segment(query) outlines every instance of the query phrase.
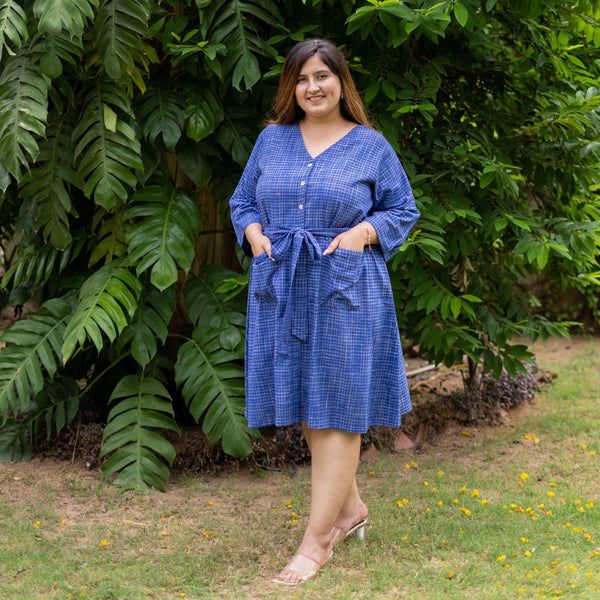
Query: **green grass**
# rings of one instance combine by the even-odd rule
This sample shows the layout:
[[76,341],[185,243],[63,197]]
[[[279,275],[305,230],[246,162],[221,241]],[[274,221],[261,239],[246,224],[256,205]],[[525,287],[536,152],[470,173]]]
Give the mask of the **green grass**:
[[263,475],[242,471],[215,477],[188,477],[172,480],[166,494],[123,495],[91,473],[49,461],[0,466],[0,599],[17,600],[86,598],[95,600],[184,599],[281,599],[414,598],[420,600],[514,600],[578,598],[600,598],[600,414],[598,407],[600,360],[597,339],[577,343],[577,352],[560,354],[542,366],[558,376],[519,417],[503,427],[467,429],[467,435],[446,436],[421,455],[381,455],[371,463],[360,465],[358,480],[371,513],[365,543],[352,539],[338,547],[335,555],[315,580],[297,588],[278,586],[270,582],[298,546],[308,514],[309,470],[304,468],[292,479],[277,471]]

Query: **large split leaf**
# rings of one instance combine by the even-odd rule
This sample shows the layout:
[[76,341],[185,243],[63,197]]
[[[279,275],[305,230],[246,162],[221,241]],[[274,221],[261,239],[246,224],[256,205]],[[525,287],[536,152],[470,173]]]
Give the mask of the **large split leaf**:
[[155,84],[147,90],[137,111],[138,120],[141,124],[142,133],[147,140],[154,144],[159,136],[168,150],[172,150],[180,139],[184,122],[183,99],[171,89]]
[[277,29],[282,24],[282,18],[276,4],[268,0],[257,1],[253,0],[228,0],[217,2],[212,2],[205,8],[200,8],[201,29],[205,37],[210,32],[211,41],[224,45],[227,49],[227,54],[222,65],[224,74],[232,71],[232,84],[237,90],[250,89],[259,81],[261,74],[256,54],[270,56],[274,58],[276,54],[261,38],[258,33],[254,21],[265,23]]
[[165,185],[151,185],[136,192],[124,216],[129,219],[136,219],[136,224],[128,231],[129,256],[139,275],[151,267],[151,282],[161,291],[176,282],[178,267],[187,272],[190,268],[194,257],[195,239],[200,228],[198,207],[192,196],[184,190],[174,188],[166,182]]
[[0,61],[4,53],[13,54],[16,49],[20,48],[23,42],[28,38],[27,23],[27,15],[19,3],[14,0],[0,0]]
[[252,449],[250,437],[259,437],[258,432],[249,428],[244,415],[244,370],[242,365],[243,349],[232,351],[224,349],[220,342],[221,330],[217,327],[200,325],[193,331],[192,336],[180,349],[175,367],[176,383],[182,387],[182,393],[193,417],[202,424],[203,430],[213,444],[221,440],[225,452],[235,456],[244,456],[250,453]]
[[36,227],[41,230],[44,237],[56,248],[64,250],[72,241],[68,216],[71,211],[70,187],[76,185],[76,174],[72,167],[73,161],[73,153],[68,124],[63,119],[48,127],[46,139],[41,142],[37,165],[23,176],[21,195],[36,208]]
[[184,294],[187,309],[194,324],[208,326],[220,330],[219,341],[222,347],[227,350],[233,351],[243,346],[246,320],[246,301],[245,297],[240,296],[229,299],[220,289],[228,279],[234,279],[239,275],[219,265],[210,265],[201,269],[197,276],[191,278],[185,285]]
[[146,376],[143,371],[136,375],[128,375],[119,381],[109,399],[112,406],[104,432],[101,457],[112,453],[102,467],[104,476],[116,474],[115,483],[123,489],[145,490],[149,486],[164,491],[169,472],[167,464],[171,465],[175,456],[175,451],[171,443],[159,434],[156,430],[169,430],[179,433],[179,428],[173,418],[173,410],[169,393],[159,380]]
[[128,188],[135,188],[137,181],[133,171],[143,168],[139,141],[134,130],[129,123],[134,120],[129,98],[121,88],[106,80],[99,78],[84,91],[81,118],[73,132],[73,139],[76,144],[74,151],[78,181],[83,185],[86,196],[94,199],[95,203],[109,210],[126,201],[129,194]]
[[35,0],[33,7],[33,12],[38,20],[38,27],[40,31],[56,34],[60,33],[63,29],[67,30],[71,36],[81,38],[86,24],[94,19],[94,9],[98,7],[98,0]]
[[99,352],[104,345],[103,333],[112,342],[127,325],[137,310],[138,304],[137,300],[141,290],[141,285],[137,278],[131,273],[123,259],[119,259],[104,266],[88,278],[81,287],[78,305],[65,333],[62,351],[65,361],[70,359],[77,347],[83,345],[89,337]]
[[39,152],[38,140],[45,135],[50,79],[42,73],[37,62],[37,55],[32,51],[22,53],[8,58],[0,74],[0,161],[7,172],[20,179],[23,167],[28,168],[31,163],[36,160]]
[[30,314],[28,319],[17,321],[11,328],[0,334],[0,340],[7,344],[0,352],[0,416],[3,423],[7,421],[9,407],[15,415],[27,409],[33,397],[41,391],[47,383],[46,378],[51,379],[62,364],[63,357],[61,347],[71,312],[69,304],[65,299],[51,299],[45,303],[39,313]]
[[139,308],[133,320],[118,338],[117,348],[121,348],[131,344],[131,352],[137,363],[144,367],[156,356],[158,349],[157,339],[164,344],[168,334],[168,325],[175,309],[175,296],[173,288],[168,288],[162,292],[151,286],[143,289],[139,304]]
[[98,54],[107,74],[114,80],[119,80],[125,72],[135,79],[136,64],[140,64],[145,68],[148,62],[148,53],[152,49],[142,43],[148,32],[148,21],[150,14],[150,3],[146,0],[101,0],[97,15],[94,21],[93,33]]

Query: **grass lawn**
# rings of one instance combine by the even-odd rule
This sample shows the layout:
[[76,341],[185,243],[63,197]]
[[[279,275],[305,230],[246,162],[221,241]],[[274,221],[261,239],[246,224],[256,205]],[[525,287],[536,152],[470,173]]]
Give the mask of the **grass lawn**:
[[418,600],[460,600],[600,598],[600,339],[565,341],[551,340],[540,346],[540,366],[556,374],[556,379],[538,395],[534,404],[511,412],[507,425],[493,428],[474,428],[445,435],[419,454],[382,455],[359,467],[358,481],[370,510],[366,541],[351,539],[342,544],[315,580],[299,587],[281,587],[270,582],[298,546],[308,512],[309,470],[303,467],[293,479],[280,472],[257,473],[242,471],[215,476],[172,478],[166,493],[155,492],[145,495],[121,494],[94,472],[45,459],[19,464],[0,464],[0,599],[21,600],[86,598],[91,600],[186,599],[337,599],[410,598]]

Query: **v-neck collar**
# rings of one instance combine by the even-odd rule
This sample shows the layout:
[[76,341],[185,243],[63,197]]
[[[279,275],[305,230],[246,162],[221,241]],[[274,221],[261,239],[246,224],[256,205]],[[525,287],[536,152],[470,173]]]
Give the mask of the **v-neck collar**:
[[309,152],[306,146],[302,133],[299,121],[294,125],[296,125],[297,131],[302,147],[307,155],[313,160],[315,160],[324,154],[332,148],[339,144],[344,140],[355,130],[361,125],[357,124],[340,138],[316,155],[314,156]]

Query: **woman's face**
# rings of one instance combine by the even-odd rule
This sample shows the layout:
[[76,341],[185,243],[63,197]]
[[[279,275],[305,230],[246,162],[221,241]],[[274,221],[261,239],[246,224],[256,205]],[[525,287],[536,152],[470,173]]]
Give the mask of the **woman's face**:
[[315,119],[322,120],[340,116],[340,103],[341,85],[340,80],[317,55],[312,55],[300,69],[295,89],[295,95],[298,106],[304,111],[307,119]]

